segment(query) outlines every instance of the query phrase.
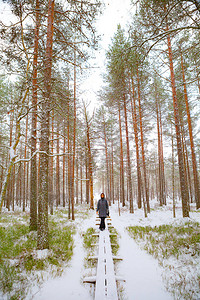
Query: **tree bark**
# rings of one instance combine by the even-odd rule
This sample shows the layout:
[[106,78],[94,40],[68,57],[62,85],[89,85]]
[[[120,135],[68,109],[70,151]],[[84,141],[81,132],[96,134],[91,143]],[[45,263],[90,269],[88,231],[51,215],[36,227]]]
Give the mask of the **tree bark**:
[[54,160],[53,156],[54,152],[54,112],[52,109],[51,124],[51,130],[50,147],[50,152],[52,156],[49,157],[49,182],[48,180],[49,187],[48,185],[49,192],[48,194],[50,210],[50,214],[53,215],[54,197],[54,174],[53,170],[54,164]]
[[80,203],[79,202],[79,194],[78,196],[79,192],[79,183],[78,185],[79,181],[78,179],[79,173],[79,162],[77,157],[76,162],[76,204]]
[[49,0],[48,9],[47,39],[46,46],[45,60],[44,87],[45,90],[44,95],[44,99],[42,104],[41,127],[40,150],[41,150],[40,159],[40,178],[39,182],[38,205],[38,215],[37,246],[40,250],[49,248],[49,241],[48,218],[48,168],[49,156],[48,158],[49,150],[49,122],[50,106],[51,84],[52,58],[53,36],[54,14],[54,7],[55,3],[54,0]]
[[[62,188],[63,187],[62,191],[63,201],[62,200],[63,204],[63,207],[65,207],[65,170],[66,172],[65,167],[65,155],[63,155],[63,168],[62,172],[63,170],[62,174],[63,172],[62,176],[63,174],[62,178],[63,182]],[[64,121],[63,136],[64,134],[63,143],[63,153],[65,153],[66,149],[66,144],[65,129],[65,123]]]
[[89,121],[87,115],[86,106],[85,108],[85,112],[86,128],[87,146],[88,152],[87,150],[88,156],[88,164],[89,182],[90,200],[90,209],[94,209],[94,203],[93,186],[93,178],[92,161],[91,145],[90,140],[90,126]]
[[166,191],[165,174],[164,162],[163,145],[163,140],[162,125],[161,108],[159,108],[159,114],[160,130],[160,138],[161,154],[161,162],[162,178],[162,188],[163,202],[165,206],[166,204]]
[[[56,206],[58,207],[60,204],[60,158],[58,154],[56,157]],[[57,154],[61,153],[60,152],[60,136],[59,132],[60,128],[59,123],[59,118],[57,121],[57,144],[56,142],[57,148],[56,146],[57,150]]]
[[71,187],[71,197],[72,215],[72,220],[75,220],[74,209],[74,197],[75,191],[74,193],[75,187],[74,188],[75,183],[74,181],[75,173],[75,166],[76,148],[76,50],[74,50],[74,114],[73,139],[73,151],[72,166],[72,170]]
[[134,213],[133,203],[133,199],[132,182],[131,165],[130,157],[129,140],[128,126],[127,113],[126,102],[125,95],[123,95],[124,111],[125,121],[126,137],[127,155],[127,170],[128,176],[127,180],[128,184],[128,189],[127,193],[129,197],[130,209],[130,213]]
[[156,82],[155,83],[155,99],[156,109],[157,127],[158,145],[158,155],[159,167],[158,165],[159,176],[158,180],[159,184],[159,194],[158,192],[159,198],[160,206],[164,205],[166,203],[165,194],[165,188],[164,169],[163,151],[162,138],[162,126],[161,119],[160,114],[161,116],[160,107],[158,101],[158,96]]
[[135,96],[135,92],[133,78],[132,76],[131,80],[132,86],[132,90],[131,105],[132,115],[134,131],[135,142],[136,152],[137,171],[137,180],[138,196],[137,194],[138,199],[137,204],[138,202],[138,206],[139,210],[142,206],[141,189],[141,174],[140,163],[139,144],[138,134],[137,115],[136,105]]
[[107,137],[106,130],[105,117],[103,112],[103,123],[104,139],[105,147],[106,163],[106,197],[109,202],[109,205],[111,205],[110,190],[110,186],[109,169],[109,163],[108,154]]
[[[179,111],[177,98],[174,71],[172,53],[171,40],[169,34],[167,37],[168,53],[170,65],[170,71],[171,81],[172,91],[173,101],[174,115],[176,134],[177,146],[178,158],[179,170],[180,184],[182,203],[182,209],[183,217],[189,217],[189,213],[188,202],[189,199],[188,194],[188,189],[186,185],[185,170],[184,168],[183,151],[181,139],[180,122]],[[166,21],[166,31],[168,31],[169,30],[167,20]]]
[[31,161],[30,172],[30,230],[37,230],[37,156],[33,154],[36,152],[37,148],[37,71],[38,55],[39,33],[40,22],[39,13],[39,8],[40,0],[36,0],[36,4],[35,8],[36,12],[34,40],[34,46],[33,67],[33,71],[32,86],[33,84],[32,93],[32,104],[33,110],[32,114],[31,135],[31,156],[33,156]]
[[114,149],[113,142],[113,138],[112,136],[111,147],[111,199],[114,205],[115,198],[114,187],[115,189],[114,176],[114,152],[113,147]]
[[67,162],[68,174],[67,179],[68,177],[68,219],[72,218],[71,217],[71,149],[70,132],[70,121],[69,114],[70,116],[69,105],[69,100],[68,98],[67,105],[67,143],[68,157]]
[[147,207],[147,212],[150,213],[149,195],[149,192],[147,182],[146,166],[145,155],[144,145],[143,128],[142,113],[141,100],[140,85],[139,70],[137,65],[137,81],[138,95],[139,113],[140,132],[141,138],[142,157],[143,168],[144,178],[144,182],[145,196]]
[[125,205],[125,199],[124,182],[124,168],[123,151],[123,147],[122,132],[121,119],[121,115],[120,104],[118,104],[118,109],[119,125],[120,141],[120,186],[120,200],[122,203],[123,208]]
[[86,203],[89,204],[89,199],[90,195],[89,188],[89,178],[88,163],[88,158],[87,149],[85,149],[85,168],[86,184]]
[[[11,175],[8,183],[8,187],[7,196],[8,194],[6,201],[6,206],[8,210],[10,210],[10,206],[12,199],[12,189],[13,181],[12,183],[13,177],[12,179],[13,175],[12,177],[13,173],[13,172],[12,170]],[[9,144],[10,148],[12,146],[13,134],[13,125],[14,113],[12,110],[10,113],[10,146]]]
[[175,177],[174,172],[175,174],[174,169],[175,169],[174,156],[174,141],[173,134],[172,125],[171,127],[171,131],[172,147],[172,192],[173,208],[173,215],[174,219],[176,216],[176,212],[175,197]]
[[[28,192],[26,188],[26,184],[27,180],[26,176],[27,174],[27,166],[25,162],[24,165],[24,170],[23,179],[24,177],[23,184],[23,212],[25,212],[26,203],[26,199]],[[26,123],[25,140],[24,157],[25,160],[27,157],[27,142],[28,138],[27,140],[28,134],[28,115],[27,115],[26,119]]]
[[190,139],[190,143],[192,158],[193,175],[194,181],[194,188],[195,194],[196,208],[199,209],[200,207],[200,186],[198,173],[197,168],[196,158],[194,142],[193,138],[192,121],[191,123],[190,109],[188,99],[187,89],[185,77],[185,73],[184,66],[183,57],[181,49],[180,48],[181,60],[182,75],[184,91],[184,96],[186,107],[187,116],[189,135]]
[[183,125],[182,126],[182,142],[184,146],[185,159],[187,174],[189,189],[190,202],[193,203],[193,196],[192,185],[191,180],[190,167],[189,162],[188,153],[185,137]]

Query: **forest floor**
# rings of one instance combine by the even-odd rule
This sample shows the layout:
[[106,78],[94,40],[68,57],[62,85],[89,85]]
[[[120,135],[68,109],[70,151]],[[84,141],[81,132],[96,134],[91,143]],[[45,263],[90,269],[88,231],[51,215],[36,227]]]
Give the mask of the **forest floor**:
[[[151,202],[152,209],[147,218],[144,218],[142,210],[135,209],[134,214],[130,214],[127,207],[120,209],[120,217],[117,203],[110,207],[110,215],[112,219],[112,223],[117,232],[119,248],[117,255],[124,259],[115,265],[117,275],[123,277],[126,281],[118,285],[120,299],[127,300],[142,300],[146,299],[151,300],[194,299],[196,300],[200,298],[200,258],[200,226],[199,222],[200,212],[195,210],[193,205],[190,214],[190,218],[182,218],[181,207],[177,205],[176,218],[173,218],[170,202],[167,207],[160,207],[155,203]],[[86,258],[93,250],[89,248],[89,250],[84,247],[84,236],[87,230],[93,228],[97,230],[95,223],[96,213],[93,211],[89,211],[83,206],[76,206],[76,220],[73,222],[67,220],[67,212],[62,209],[55,212],[52,225],[59,223],[60,229],[67,227],[70,228],[73,239],[73,255],[70,254],[71,260],[66,262],[63,257],[63,263],[52,270],[51,261],[55,258],[52,254],[48,261],[46,259],[47,268],[41,271],[37,271],[40,280],[36,280],[36,276],[27,275],[32,281],[30,288],[23,299],[32,300],[88,300],[93,299],[94,289],[92,285],[83,283],[84,276],[95,275],[95,269],[93,265],[88,265]],[[39,251],[33,250],[40,258],[47,257],[52,250],[47,250]],[[18,299],[9,297],[9,293],[3,295],[0,291],[0,299]],[[16,213],[18,219],[25,222],[22,218]],[[9,217],[12,213],[8,213]],[[23,255],[20,259],[24,259]]]

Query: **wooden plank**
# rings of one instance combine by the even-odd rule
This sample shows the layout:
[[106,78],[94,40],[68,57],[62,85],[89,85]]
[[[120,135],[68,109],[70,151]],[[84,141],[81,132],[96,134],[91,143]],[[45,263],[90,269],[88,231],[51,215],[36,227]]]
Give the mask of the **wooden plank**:
[[107,268],[106,272],[107,286],[107,299],[117,300],[118,299],[116,282],[114,268],[113,260],[109,234],[108,230],[106,230],[105,233],[106,245],[107,243],[106,250],[107,248],[106,255],[107,262],[106,266]]
[[95,300],[116,300],[118,299],[116,283],[112,253],[110,242],[109,233],[108,229],[103,230],[105,231],[100,232],[99,241],[99,248],[98,261],[97,268],[96,283],[95,296]]
[[118,259],[118,260],[122,259],[115,256],[112,256],[112,252],[110,240],[110,236],[114,235],[116,234],[109,233],[108,229],[110,221],[106,220],[107,228],[103,231],[98,232],[100,233],[93,234],[93,236],[99,236],[99,244],[92,244],[91,246],[98,246],[98,256],[92,256],[87,259],[92,260],[98,260],[97,265],[97,272],[95,277],[85,277],[84,282],[92,283],[96,283],[95,292],[95,300],[118,300],[117,289],[116,281],[123,279],[115,276],[114,266],[113,259]]
[[93,285],[96,281],[96,276],[92,276],[88,277],[85,277],[83,281],[83,283],[93,283]]
[[104,277],[105,271],[105,244],[104,231],[103,231],[101,232],[100,233],[99,240],[98,259],[97,268],[96,281],[95,296],[95,300],[104,300],[105,298],[105,275]]

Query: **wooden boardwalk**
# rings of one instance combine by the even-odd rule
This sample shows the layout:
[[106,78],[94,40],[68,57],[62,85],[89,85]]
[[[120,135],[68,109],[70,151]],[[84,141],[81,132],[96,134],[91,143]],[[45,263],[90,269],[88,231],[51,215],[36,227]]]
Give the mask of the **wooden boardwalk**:
[[108,228],[111,224],[109,219],[107,220],[106,221],[106,228],[104,231],[100,231],[100,232],[94,235],[99,236],[99,241],[97,245],[98,247],[98,256],[89,258],[92,259],[97,259],[97,269],[96,276],[94,277],[88,277],[84,279],[84,282],[92,283],[96,283],[95,290],[95,300],[118,300],[117,287],[116,283],[117,279],[115,275],[113,259],[120,259],[116,257],[113,257],[112,252],[110,240],[110,235]]

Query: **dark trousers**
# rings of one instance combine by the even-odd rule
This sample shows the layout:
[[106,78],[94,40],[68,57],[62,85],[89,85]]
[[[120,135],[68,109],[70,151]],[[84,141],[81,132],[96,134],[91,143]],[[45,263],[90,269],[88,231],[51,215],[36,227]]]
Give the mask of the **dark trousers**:
[[105,228],[105,217],[101,217],[100,228],[99,226],[100,230],[104,230]]

